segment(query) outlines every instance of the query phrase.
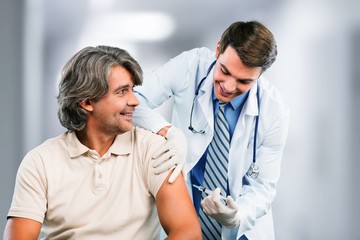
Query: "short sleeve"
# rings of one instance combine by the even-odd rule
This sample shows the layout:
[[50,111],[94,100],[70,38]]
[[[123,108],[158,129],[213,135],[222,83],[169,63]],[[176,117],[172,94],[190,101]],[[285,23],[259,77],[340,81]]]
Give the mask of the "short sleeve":
[[40,158],[41,157],[36,158],[34,153],[30,152],[24,158],[20,165],[17,173],[12,203],[7,217],[22,217],[32,219],[38,221],[42,223],[46,212],[47,201],[46,196],[47,189],[46,182],[46,178],[44,172],[44,167]]
[[137,127],[136,129],[143,136],[138,136],[138,138],[142,139],[141,148],[142,154],[139,155],[144,158],[140,160],[144,163],[142,165],[143,169],[142,170],[144,178],[145,183],[149,191],[149,193],[155,197],[171,170],[171,169],[161,174],[155,174],[152,166],[152,162],[155,155],[166,142],[165,138],[161,136],[144,129]]

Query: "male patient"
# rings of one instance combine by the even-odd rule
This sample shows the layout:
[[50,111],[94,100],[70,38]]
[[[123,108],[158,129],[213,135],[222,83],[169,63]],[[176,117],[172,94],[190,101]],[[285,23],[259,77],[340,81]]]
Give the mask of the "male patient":
[[172,170],[159,174],[154,174],[151,161],[161,153],[162,146],[166,144],[166,139],[149,131],[133,126],[132,117],[136,107],[139,103],[133,92],[133,86],[142,84],[142,70],[136,61],[124,50],[115,47],[100,46],[84,48],[72,57],[64,67],[59,87],[58,104],[58,116],[61,124],[69,130],[55,138],[49,139],[28,153],[23,160],[18,170],[13,199],[8,215],[8,220],[4,234],[4,239],[38,239],[41,232],[45,239],[112,239],[159,239],[161,225],[170,239],[201,239],[200,225],[184,182],[183,177],[177,178],[171,185],[168,180]]

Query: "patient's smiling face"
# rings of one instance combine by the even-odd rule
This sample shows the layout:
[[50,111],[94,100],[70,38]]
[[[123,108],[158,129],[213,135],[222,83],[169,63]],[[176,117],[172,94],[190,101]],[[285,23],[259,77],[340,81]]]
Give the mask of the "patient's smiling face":
[[131,74],[126,69],[118,65],[113,66],[109,75],[108,82],[109,89],[107,93],[97,101],[91,101],[92,109],[91,117],[87,120],[92,121],[92,125],[105,134],[114,135],[121,134],[132,129],[133,125],[132,116],[135,110],[135,107],[139,105],[139,101],[134,94],[133,89],[134,85]]

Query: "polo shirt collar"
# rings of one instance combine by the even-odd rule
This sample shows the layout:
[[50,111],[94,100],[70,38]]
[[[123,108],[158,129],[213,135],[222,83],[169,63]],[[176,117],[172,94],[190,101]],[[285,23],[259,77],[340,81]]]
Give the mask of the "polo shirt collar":
[[[131,151],[132,139],[132,134],[133,130],[127,132],[123,134],[117,135],[113,143],[110,147],[108,151],[108,153],[116,155],[129,155]],[[91,150],[80,142],[77,137],[75,132],[73,131],[67,133],[67,142],[69,154],[71,158],[73,158],[81,155]]]

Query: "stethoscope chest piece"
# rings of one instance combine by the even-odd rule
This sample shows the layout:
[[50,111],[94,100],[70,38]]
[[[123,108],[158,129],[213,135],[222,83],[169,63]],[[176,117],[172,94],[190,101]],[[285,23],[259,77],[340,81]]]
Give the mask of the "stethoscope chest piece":
[[254,163],[252,163],[248,170],[247,175],[254,179],[256,179],[258,177],[259,173],[259,167]]

